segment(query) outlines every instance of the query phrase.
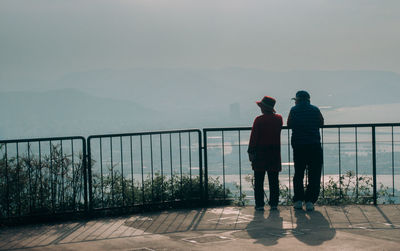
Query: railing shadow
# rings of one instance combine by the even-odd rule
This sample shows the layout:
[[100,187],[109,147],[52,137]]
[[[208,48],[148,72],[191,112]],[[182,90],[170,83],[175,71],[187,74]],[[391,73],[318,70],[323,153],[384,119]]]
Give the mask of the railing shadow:
[[[185,232],[197,229],[202,221],[207,209],[198,209],[194,210],[179,210],[172,212],[139,214],[132,216],[123,216],[111,218],[104,218],[95,220],[57,224],[48,224],[28,226],[6,227],[0,230],[0,250],[11,250],[46,247],[52,245],[87,242],[123,238],[127,238],[147,235],[160,234],[171,234]],[[211,224],[211,228],[214,228],[214,224]]]
[[[277,245],[281,238],[294,238],[310,247],[323,246],[325,242],[335,238],[337,231],[349,231],[354,234],[366,236],[372,234],[376,235],[376,231],[396,230],[400,229],[398,213],[399,209],[397,205],[387,205],[383,207],[365,206],[350,206],[343,207],[317,207],[316,211],[308,212],[303,210],[295,211],[290,207],[280,207],[279,211],[261,212],[255,212],[252,207],[226,207],[186,209],[157,212],[152,212],[123,216],[52,224],[32,225],[13,227],[0,227],[0,250],[10,250],[35,248],[39,249],[43,247],[52,248],[57,248],[57,245],[88,242],[145,236],[164,235],[183,244],[188,237],[199,237],[205,235],[222,235],[236,239],[252,239],[255,244],[260,244],[269,247]],[[392,239],[397,239],[396,232],[392,232]],[[386,235],[380,238],[389,238]]]

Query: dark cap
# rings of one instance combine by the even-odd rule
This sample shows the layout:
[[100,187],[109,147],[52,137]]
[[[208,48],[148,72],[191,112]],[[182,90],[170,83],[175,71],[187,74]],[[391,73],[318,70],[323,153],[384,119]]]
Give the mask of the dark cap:
[[295,100],[310,100],[310,96],[308,92],[303,90],[301,90],[296,93],[296,97],[291,99]]

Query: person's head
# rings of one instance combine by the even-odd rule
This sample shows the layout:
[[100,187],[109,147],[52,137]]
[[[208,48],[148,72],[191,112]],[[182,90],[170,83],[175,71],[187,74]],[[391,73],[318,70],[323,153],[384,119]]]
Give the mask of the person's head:
[[266,96],[260,101],[258,101],[256,102],[259,107],[260,107],[263,114],[270,113],[275,113],[274,104],[275,106],[276,100],[274,98],[267,96]]
[[291,99],[295,100],[296,105],[297,104],[303,102],[310,102],[310,96],[308,92],[304,90],[301,90],[296,93],[296,97]]

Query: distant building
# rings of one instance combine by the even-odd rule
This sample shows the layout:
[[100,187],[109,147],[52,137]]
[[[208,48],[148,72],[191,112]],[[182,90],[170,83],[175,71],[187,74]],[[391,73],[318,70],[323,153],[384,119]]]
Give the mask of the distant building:
[[240,119],[240,104],[238,103],[233,103],[229,105],[229,117],[231,121],[239,121]]

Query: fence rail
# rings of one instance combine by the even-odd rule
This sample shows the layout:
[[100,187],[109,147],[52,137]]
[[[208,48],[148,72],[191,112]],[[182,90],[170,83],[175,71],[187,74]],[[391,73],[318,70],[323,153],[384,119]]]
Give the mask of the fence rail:
[[[321,199],[336,199],[331,197],[341,197],[350,191],[347,182],[354,182],[354,195],[361,202],[378,204],[378,193],[384,191],[377,189],[384,188],[385,194],[380,197],[386,196],[398,203],[400,185],[399,187],[400,169],[396,164],[400,163],[399,155],[400,139],[400,123],[381,123],[379,124],[348,124],[326,125],[321,129],[321,141],[324,152],[324,161],[321,178],[322,186]],[[247,175],[251,175],[252,171],[247,156],[247,148],[251,127],[229,127],[225,128],[203,128],[205,186],[205,193],[207,197],[208,182],[209,178],[221,178],[224,188],[228,188],[226,192],[237,193],[236,198],[252,199],[253,192]],[[294,172],[290,142],[290,129],[284,125],[281,138],[283,168],[280,178],[280,183],[284,185],[287,191],[286,200],[290,199],[293,192],[292,180]],[[328,182],[333,182],[337,184],[339,194],[330,194],[331,190],[325,191],[333,184]],[[387,202],[382,200],[381,204]]]
[[[252,200],[252,189],[248,174],[252,173],[247,154],[247,148],[251,127],[228,127],[220,128],[191,129],[117,134],[91,135],[86,139],[82,136],[12,140],[0,140],[0,221],[40,215],[49,216],[66,213],[82,213],[89,214],[94,211],[119,209],[187,201],[196,201],[202,203],[216,199],[229,199],[233,197]],[[327,125],[321,128],[322,145],[324,150],[324,163],[322,173],[321,200],[348,195],[349,184],[344,181],[348,173],[352,173],[354,190],[352,191],[360,203],[385,203],[384,199],[390,198],[392,202],[399,203],[400,153],[400,123],[387,123],[383,124],[351,124]],[[281,138],[283,170],[280,176],[280,183],[286,187],[286,199],[290,199],[293,191],[291,182],[294,171],[290,142],[290,128],[283,127]],[[333,184],[337,184],[340,194],[332,194],[329,188]]]
[[120,134],[96,135],[89,137],[87,141],[88,148],[89,192],[90,210],[142,206],[147,204],[162,203],[195,199],[200,200],[202,196],[203,179],[202,168],[201,131],[197,129],[190,129],[186,130],[178,130]]
[[88,203],[87,196],[86,157],[86,143],[84,138],[79,136],[73,137],[42,138],[34,139],[6,140],[0,140],[0,220],[5,219],[22,218],[34,215],[39,216],[53,215],[78,212],[84,212],[87,208]]

